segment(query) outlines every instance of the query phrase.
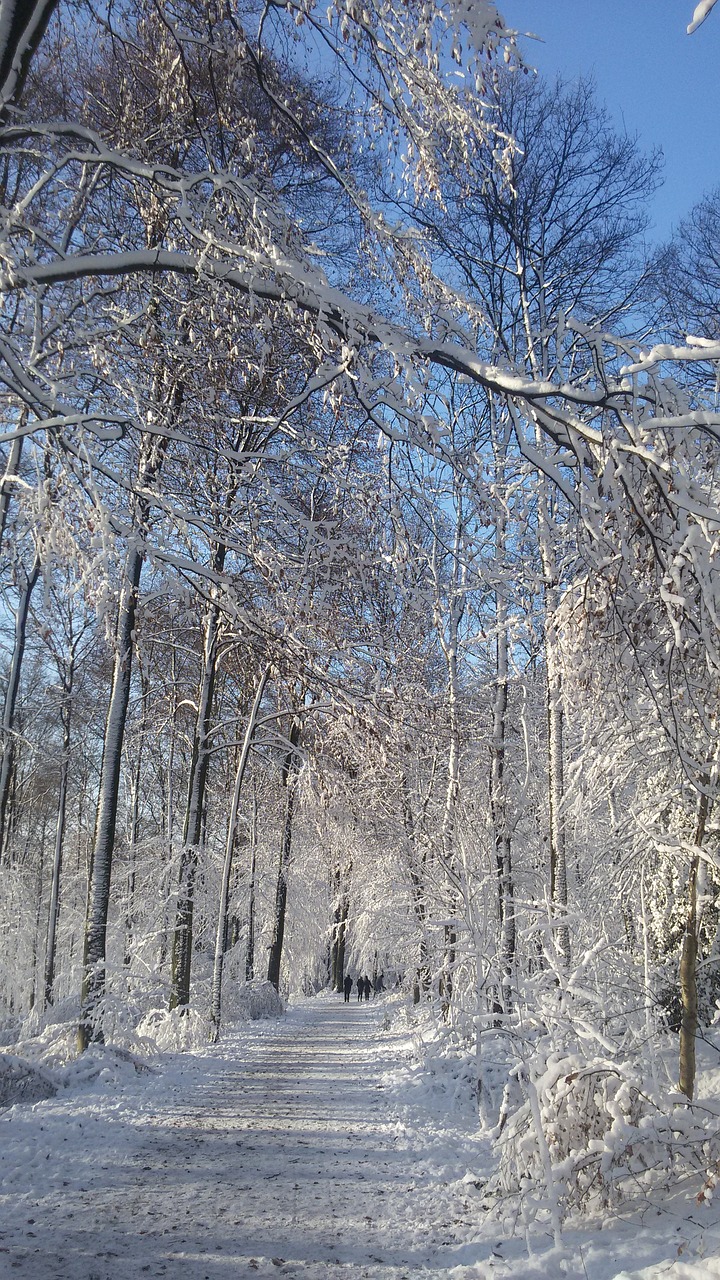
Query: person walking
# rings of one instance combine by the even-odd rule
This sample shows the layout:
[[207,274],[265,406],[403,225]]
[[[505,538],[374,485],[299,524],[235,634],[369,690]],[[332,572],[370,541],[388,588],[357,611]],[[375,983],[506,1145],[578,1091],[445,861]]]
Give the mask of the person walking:
[[353,980],[350,975],[346,975],[344,981],[344,1001],[349,1003],[351,988],[352,990]]
[[364,978],[364,995],[365,1001],[369,1001],[371,992],[372,986],[370,978],[366,975]]
[[364,980],[363,976],[359,974],[357,978],[357,996],[358,1002],[363,1001],[364,991]]

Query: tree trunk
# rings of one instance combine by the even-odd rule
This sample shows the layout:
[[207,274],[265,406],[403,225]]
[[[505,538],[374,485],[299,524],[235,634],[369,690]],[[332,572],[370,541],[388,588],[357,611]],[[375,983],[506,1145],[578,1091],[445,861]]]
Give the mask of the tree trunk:
[[28,74],[31,63],[59,0],[15,0],[15,4],[9,2],[0,27],[0,94],[3,104],[0,114],[0,119],[5,120],[10,106],[18,102]]
[[502,1005],[506,1014],[512,1006],[512,991],[516,941],[510,834],[508,829],[505,778],[506,726],[508,694],[508,650],[507,605],[502,593],[498,593],[496,607],[496,681],[493,703],[493,733],[491,746],[490,803],[497,876],[500,924],[500,949]]
[[287,896],[287,881],[291,854],[292,828],[299,764],[297,748],[300,737],[300,722],[294,718],[290,731],[290,748],[285,758],[282,774],[282,779],[285,792],[285,810],[281,843],[275,902],[273,934],[269,950],[267,978],[279,992],[282,954],[286,916]]
[[[516,933],[510,833],[508,823],[505,768],[506,753],[509,666],[508,605],[503,585],[495,591],[496,659],[496,677],[493,704],[490,780],[490,806],[497,877],[500,927],[501,1001],[504,1014],[511,1010],[516,941]],[[495,467],[495,540],[496,572],[500,576],[505,568],[507,514],[505,505],[506,497],[505,459],[507,444],[493,416],[493,447]]]
[[40,841],[39,857],[37,877],[32,953],[32,982],[29,1003],[30,1011],[35,1007],[38,982],[38,958],[40,951],[40,943],[45,857],[45,847],[47,827],[47,819],[43,818]]
[[[0,548],[2,547],[13,488],[15,487],[13,483],[19,472],[24,437],[19,433],[12,442],[5,472],[0,483]],[[21,416],[19,427],[22,428],[28,415],[24,412]]]
[[125,936],[124,966],[127,971],[132,963],[135,888],[136,874],[136,850],[139,834],[139,819],[140,789],[147,723],[147,708],[149,693],[149,680],[139,661],[140,668],[141,698],[141,713],[136,754],[131,787],[131,808],[129,833],[128,866],[126,885]]
[[[126,557],[119,601],[111,691],[104,736],[93,845],[90,860],[86,920],[83,951],[83,971],[78,1045],[82,1052],[91,1041],[103,1042],[102,1007],[104,1001],[107,923],[109,911],[112,866],[118,809],[123,746],[131,686],[135,626],[140,582],[144,561],[141,539],[147,526],[148,506],[145,497],[136,500],[134,527]],[[137,492],[141,495],[157,477],[163,464],[167,438],[149,433],[143,437],[138,465]],[[169,402],[176,410],[182,401],[182,386],[177,384],[170,391]]]
[[53,860],[46,946],[44,981],[45,1005],[52,1005],[55,976],[57,927],[59,918],[60,895],[63,849],[66,821],[66,813],[70,758],[72,696],[74,680],[74,652],[71,656],[64,682],[64,696],[61,716],[63,733],[62,756]]
[[107,716],[100,776],[96,825],[90,869],[83,963],[81,1013],[78,1040],[81,1051],[92,1041],[103,1042],[101,1020],[105,986],[106,937],[110,897],[111,875],[118,807],[122,752],[131,684],[135,621],[139,586],[144,556],[136,544],[128,550],[119,605],[112,687]]
[[341,868],[337,866],[334,876],[334,895],[335,903],[330,955],[330,986],[333,991],[343,994],[344,988],[344,975],[347,921],[349,913],[349,896],[344,886],[350,876],[344,876]]
[[[696,852],[691,860],[688,882],[688,909],[681,951],[679,978],[682,1007],[679,1052],[679,1087],[689,1100],[693,1100],[696,1069],[695,1044],[698,1027],[697,985],[698,932],[699,927],[697,886],[700,857]],[[698,851],[702,846],[709,809],[709,802],[706,793],[701,793],[698,806],[698,814],[694,844]]]
[[427,996],[431,985],[426,929],[425,870],[426,855],[424,850],[418,853],[415,825],[406,770],[403,767],[401,777],[402,814],[407,843],[409,872],[412,891],[412,901],[420,935],[418,951],[418,962],[413,979],[413,1004],[419,1004],[423,996]]
[[[455,918],[458,908],[458,876],[455,852],[455,826],[460,783],[459,763],[460,759],[459,693],[458,660],[460,637],[460,625],[465,607],[465,598],[463,576],[464,570],[459,570],[460,579],[456,582],[461,556],[460,547],[463,529],[462,506],[458,499],[455,540],[453,581],[454,591],[450,604],[448,625],[449,635],[443,646],[448,670],[448,702],[449,736],[446,795],[441,834],[444,869],[448,886],[448,916]],[[456,955],[457,931],[454,919],[444,927],[444,959],[439,981],[439,993],[443,1018],[449,1019],[452,996]]]
[[548,782],[550,861],[550,896],[554,911],[561,921],[556,930],[558,952],[563,966],[566,970],[570,968],[571,956],[569,929],[567,923],[561,923],[567,914],[568,894],[564,815],[562,809],[564,797],[563,709],[562,700],[562,679],[555,649],[554,629],[551,623],[546,632],[546,650],[548,749]]
[[237,769],[227,835],[225,856],[221,881],[214,961],[210,1015],[210,1042],[214,1044],[219,1039],[221,1016],[222,982],[224,958],[227,947],[228,900],[241,790],[256,728],[262,699],[270,673],[269,665],[261,675],[252,705]]
[[[179,887],[172,950],[170,1009],[189,1007],[193,940],[194,888],[203,831],[203,816],[209,761],[209,738],[218,659],[220,612],[218,601],[213,601],[206,615],[202,674],[191,760],[179,877]],[[222,544],[216,550],[213,560],[214,572],[222,572],[226,550]]]
[[347,921],[349,913],[349,896],[343,895],[338,924],[336,968],[337,972],[337,979],[335,990],[341,994],[344,990],[345,962],[347,929]]
[[21,591],[15,616],[15,629],[13,650],[7,684],[0,730],[0,860],[7,862],[9,814],[8,808],[11,792],[15,749],[14,736],[15,718],[22,666],[27,634],[27,622],[32,594],[38,580],[40,569],[40,560],[37,552],[32,566]]
[[329,966],[329,984],[332,991],[338,991],[338,932],[341,915],[340,897],[341,877],[340,867],[336,867],[331,878],[331,888],[334,905],[328,958]]
[[[544,586],[544,628],[547,720],[547,762],[550,862],[550,897],[553,914],[560,922],[554,929],[557,950],[562,968],[567,971],[570,967],[571,955],[569,928],[566,922],[568,899],[568,890],[564,812],[564,771],[562,678],[557,631],[558,588],[559,574],[556,562],[547,479],[541,473],[538,478],[538,539]],[[536,426],[537,448],[545,448],[540,431]]]
[[255,976],[255,916],[258,815],[257,789],[253,778],[253,797],[250,839],[250,860],[248,896],[247,935],[245,970],[246,981],[252,981]]
[[161,879],[161,895],[163,903],[163,910],[158,951],[158,967],[164,970],[168,954],[168,942],[170,927],[170,909],[169,902],[173,877],[174,831],[174,768],[178,707],[177,684],[177,660],[176,649],[174,644],[171,649],[171,679],[172,693],[171,712],[169,724],[169,741],[167,754],[164,813],[164,842],[162,856],[165,864]]

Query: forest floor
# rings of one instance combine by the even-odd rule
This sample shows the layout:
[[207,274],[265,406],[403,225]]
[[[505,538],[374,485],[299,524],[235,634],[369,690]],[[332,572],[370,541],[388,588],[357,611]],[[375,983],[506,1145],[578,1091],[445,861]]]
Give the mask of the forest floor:
[[232,1028],[216,1048],[161,1057],[156,1068],[138,1073],[132,1065],[33,1105],[17,1105],[0,1114],[0,1278],[32,1280],[242,1280],[272,1276],[303,1280],[514,1280],[710,1280],[720,1276],[720,1217],[712,1205],[699,1210],[693,1201],[655,1204],[625,1221],[596,1222],[568,1233],[562,1253],[538,1230],[527,1245],[484,1208],[480,1187],[489,1156],[470,1113],[414,1064],[410,1033],[402,1018],[391,1020],[384,1000],[366,1004],[324,996],[292,1003],[283,1018]]

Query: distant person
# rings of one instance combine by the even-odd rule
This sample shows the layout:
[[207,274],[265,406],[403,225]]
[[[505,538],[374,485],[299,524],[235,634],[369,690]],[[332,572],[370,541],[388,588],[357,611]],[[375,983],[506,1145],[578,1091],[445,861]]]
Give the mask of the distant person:
[[351,988],[352,990],[353,980],[350,975],[346,975],[344,981],[344,1001],[349,1003]]
[[383,972],[375,976],[373,985],[374,987],[374,995],[378,995],[384,991],[384,977]]
[[357,996],[358,1002],[363,1001],[364,991],[364,979],[362,975],[358,975],[357,980]]
[[372,987],[372,984],[367,974],[364,978],[363,987],[364,985],[364,995],[365,1001],[369,1001]]

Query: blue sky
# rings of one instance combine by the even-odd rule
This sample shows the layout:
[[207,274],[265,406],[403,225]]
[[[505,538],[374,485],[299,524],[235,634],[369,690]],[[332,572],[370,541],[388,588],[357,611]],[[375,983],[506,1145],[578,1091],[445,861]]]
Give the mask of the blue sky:
[[544,42],[524,41],[525,58],[544,75],[562,74],[567,80],[586,72],[594,75],[599,99],[605,103],[618,126],[637,136],[645,149],[661,146],[665,160],[665,182],[650,211],[653,222],[648,234],[654,239],[663,239],[699,198],[720,184],[720,5],[716,6],[702,26],[690,37],[685,32],[694,10],[694,0],[500,0],[498,5],[508,25],[540,35]]

